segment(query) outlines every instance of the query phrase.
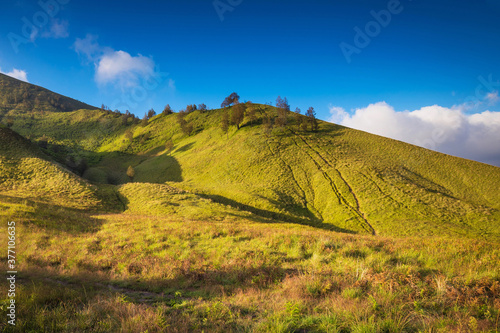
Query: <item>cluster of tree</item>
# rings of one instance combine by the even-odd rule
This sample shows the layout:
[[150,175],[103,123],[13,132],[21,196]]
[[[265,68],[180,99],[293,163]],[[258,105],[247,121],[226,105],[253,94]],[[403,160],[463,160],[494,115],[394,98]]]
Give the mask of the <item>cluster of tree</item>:
[[[230,111],[224,111],[221,121],[221,128],[225,134],[227,133],[230,125],[236,125],[238,130],[245,117],[253,124],[257,119],[257,111],[259,111],[259,107],[250,102],[244,103],[239,103],[239,97],[236,93],[232,93],[230,96],[226,97],[222,105],[223,107],[233,105]],[[283,128],[287,126],[289,121],[288,116],[290,112],[290,106],[286,97],[279,96],[276,100],[276,115],[265,113],[263,114],[262,121],[266,132],[270,133],[274,127]],[[306,131],[310,129],[312,131],[317,131],[319,127],[319,124],[316,118],[316,114],[313,107],[310,107],[306,112],[305,116],[301,115],[301,110],[297,107],[294,113],[294,119],[297,126],[297,130],[301,130]]]
[[230,125],[234,125],[237,126],[238,131],[240,126],[244,119],[248,109],[252,111],[248,112],[252,114],[252,120],[256,119],[255,113],[255,109],[251,108],[251,102],[243,103],[239,103],[239,97],[236,93],[232,93],[231,95],[227,97],[223,103],[223,105],[227,104],[228,106],[231,104],[235,105],[231,109],[230,113],[226,110],[223,111],[223,115],[221,121],[221,127],[224,133],[227,133]]
[[152,108],[146,112],[141,122],[142,127],[143,126],[146,126],[151,118],[153,118],[156,114],[155,110]]

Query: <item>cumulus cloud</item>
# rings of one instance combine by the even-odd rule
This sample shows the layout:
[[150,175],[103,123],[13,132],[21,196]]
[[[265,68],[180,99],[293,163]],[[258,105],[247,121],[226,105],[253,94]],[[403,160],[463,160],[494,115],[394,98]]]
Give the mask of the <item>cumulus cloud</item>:
[[132,87],[138,84],[139,78],[153,76],[155,64],[152,59],[140,55],[133,57],[129,53],[122,51],[117,51],[103,55],[99,60],[96,66],[96,80],[99,84],[116,83],[126,87]]
[[88,33],[84,39],[77,38],[73,46],[74,50],[80,55],[85,57],[89,61],[95,63],[95,80],[99,85],[113,84],[123,89],[133,87],[138,85],[142,79],[146,79],[155,76],[155,62],[150,58],[140,54],[133,56],[127,52],[121,50],[116,51],[108,47],[102,47],[97,41],[97,37]]
[[3,72],[0,68],[0,73],[2,73],[4,74],[12,77],[25,82],[29,82],[27,78],[27,72],[23,70],[15,69],[15,67],[12,71],[8,72]]
[[57,19],[53,19],[55,20],[52,20],[51,25],[48,31],[44,31],[42,34],[43,39],[44,38],[52,38],[57,39],[62,38],[66,38],[70,35],[68,31],[69,25],[68,21],[61,21]]
[[471,114],[465,113],[465,108],[461,106],[447,108],[436,105],[424,107],[418,110],[410,111],[397,111],[391,106],[383,101],[356,110],[352,113],[347,112],[341,107],[330,107],[330,121],[349,127],[406,142],[445,153],[500,166],[500,112],[485,111],[481,113]]

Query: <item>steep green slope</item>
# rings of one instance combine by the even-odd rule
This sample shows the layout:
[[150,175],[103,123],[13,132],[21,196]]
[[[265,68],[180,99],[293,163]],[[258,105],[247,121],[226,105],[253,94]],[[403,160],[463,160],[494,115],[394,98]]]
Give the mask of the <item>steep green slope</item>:
[[[185,119],[194,125],[194,134],[189,136],[182,133],[174,115],[154,117],[146,127],[133,127],[134,138],[131,143],[121,134],[98,150],[104,156],[101,162],[86,174],[91,176],[100,175],[99,179],[106,179],[111,172],[116,182],[127,183],[126,168],[131,164],[136,170],[135,182],[175,182],[175,186],[191,190],[213,200],[245,209],[256,214],[293,222],[321,222],[334,226],[341,231],[395,235],[431,235],[440,234],[496,237],[500,236],[500,168],[438,153],[397,141],[323,122],[318,133],[298,131],[291,119],[288,128],[268,133],[260,123],[265,115],[275,115],[275,108],[259,105],[261,113],[254,125],[246,120],[239,131],[233,126],[226,136],[219,128],[222,113],[231,110],[215,110],[203,113],[196,112],[189,114]],[[166,151],[164,144],[171,139],[176,144],[171,152]]]
[[106,204],[103,199],[110,195],[103,194],[110,191],[101,191],[95,186],[90,184],[68,170],[54,162],[36,146],[15,132],[7,128],[0,127],[0,194],[3,202],[20,202],[14,199],[27,199],[21,202],[25,204],[29,201],[41,203],[52,207],[85,209],[84,210],[99,208]]
[[[60,162],[71,166],[77,161],[84,161],[81,171],[84,177],[95,183],[123,184],[131,181],[125,172],[130,165],[135,169],[134,181],[142,183],[170,183],[214,201],[240,208],[263,217],[284,221],[325,226],[339,231],[388,235],[433,235],[437,234],[500,237],[500,169],[495,167],[434,152],[404,143],[321,121],[318,132],[300,130],[290,114],[286,128],[265,129],[265,119],[276,119],[276,107],[254,104],[256,119],[245,118],[239,131],[232,125],[226,135],[219,127],[224,112],[231,113],[233,108],[203,112],[195,111],[184,118],[194,128],[190,135],[183,133],[176,114],[156,116],[143,126],[117,113],[98,110],[81,110],[64,112],[56,105],[55,109],[28,113],[15,112],[13,129],[35,141],[48,142],[46,151]],[[8,86],[13,79],[2,78],[4,83],[3,97],[15,88]],[[30,85],[14,82],[29,90],[38,89]],[[171,140],[174,146],[171,150],[166,148]]]
[[95,107],[53,92],[44,88],[18,80],[9,76],[0,73],[0,111],[2,115],[17,115],[18,113],[52,111],[63,112],[81,109],[95,109]]

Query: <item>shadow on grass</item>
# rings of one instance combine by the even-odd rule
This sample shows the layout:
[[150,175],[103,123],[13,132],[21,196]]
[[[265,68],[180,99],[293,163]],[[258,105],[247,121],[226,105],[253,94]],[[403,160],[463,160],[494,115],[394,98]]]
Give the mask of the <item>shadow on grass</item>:
[[[354,231],[338,227],[334,225],[325,223],[317,218],[304,218],[291,216],[267,210],[256,208],[219,195],[202,193],[197,193],[197,195],[201,197],[223,205],[228,205],[234,208],[252,213],[255,221],[262,223],[274,223],[287,222],[296,224],[305,225],[321,229],[343,233],[352,234],[358,234]],[[239,217],[243,217],[236,214],[231,214]]]
[[130,278],[116,279],[104,277],[101,273],[105,274],[116,267],[103,267],[95,264],[87,263],[83,264],[77,263],[79,271],[76,275],[70,276],[58,273],[54,273],[54,269],[62,263],[56,262],[50,262],[28,257],[27,262],[31,264],[30,268],[22,271],[19,278],[24,281],[47,282],[74,289],[79,289],[83,287],[88,290],[108,291],[125,295],[131,302],[139,304],[146,303],[161,303],[172,306],[176,302],[183,300],[203,298],[208,300],[222,296],[229,292],[233,292],[237,290],[252,288],[266,288],[282,281],[287,277],[300,274],[299,270],[295,269],[284,268],[278,265],[263,264],[255,267],[244,267],[236,265],[219,269],[209,269],[185,267],[175,267],[176,277],[168,279],[141,279],[141,273],[147,269],[146,265],[129,264],[127,268]]
[[182,170],[177,160],[173,157],[166,153],[159,155],[157,150],[153,150],[147,153],[139,155],[120,152],[121,153],[113,152],[102,156],[100,162],[87,169],[83,176],[85,178],[93,183],[119,185],[127,183],[131,180],[127,175],[127,170],[129,166],[133,166],[135,173],[134,182],[156,183],[161,184],[168,181],[173,182],[182,182]]

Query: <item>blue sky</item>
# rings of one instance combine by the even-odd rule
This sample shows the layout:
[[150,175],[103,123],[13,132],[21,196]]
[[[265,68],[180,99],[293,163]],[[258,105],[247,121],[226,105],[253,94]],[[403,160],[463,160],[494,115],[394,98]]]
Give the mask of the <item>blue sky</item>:
[[[129,110],[140,116],[151,107],[160,112],[168,102],[176,111],[192,103],[205,103],[212,108],[219,107],[224,97],[236,90],[244,100],[263,103],[274,102],[278,95],[287,97],[293,109],[315,107],[319,118],[349,124],[353,127],[373,131],[353,121],[371,106],[384,102],[397,114],[414,112],[430,105],[458,111],[464,117],[500,109],[498,95],[500,75],[500,0],[456,1],[407,0],[363,1],[359,0],[317,1],[229,0],[175,1],[110,1],[42,0],[43,6],[36,1],[19,0],[0,4],[0,70],[57,92],[97,106],[104,104],[114,109]],[[346,48],[352,52],[346,57]],[[495,112],[493,122],[498,120]]]

